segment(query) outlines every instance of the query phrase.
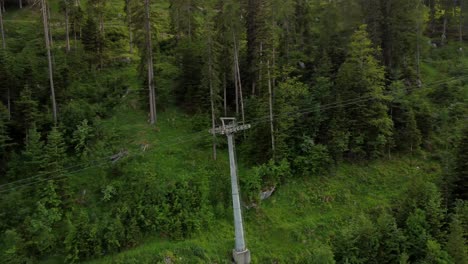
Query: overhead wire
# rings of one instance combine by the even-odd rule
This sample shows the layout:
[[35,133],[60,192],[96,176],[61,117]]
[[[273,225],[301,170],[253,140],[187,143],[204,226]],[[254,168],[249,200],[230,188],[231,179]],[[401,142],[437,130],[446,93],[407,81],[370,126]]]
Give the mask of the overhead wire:
[[[82,166],[84,164],[89,164],[89,162],[85,162],[55,171],[36,175],[31,177],[7,183],[0,186],[0,193],[6,192],[25,186],[31,185],[45,181],[63,178],[68,178],[69,175],[88,169],[101,166],[109,163],[110,159],[117,154],[114,154],[109,156],[103,157],[93,161],[94,163],[98,161],[106,161],[96,165],[91,165],[75,170],[69,171],[71,169]],[[327,110],[348,106],[373,100],[377,100],[381,99],[370,96],[366,96],[347,100],[307,108],[299,109],[294,111],[278,114],[273,116],[277,120],[288,117],[293,114],[297,114],[302,115],[319,111],[321,112]],[[158,145],[159,148],[167,147],[197,140],[208,136],[207,131],[203,130],[186,135],[174,138],[169,142],[173,141],[173,144],[168,144]],[[465,75],[438,81],[424,85],[426,88],[432,86],[465,79],[468,75]],[[265,122],[270,122],[271,115],[266,115],[266,116],[250,120],[249,122],[253,127]],[[35,179],[63,171],[64,169],[66,172],[60,175],[34,181]],[[406,92],[425,88],[415,87],[411,88],[402,89]],[[126,158],[136,156],[136,154],[129,154],[124,157]],[[12,187],[9,186],[24,182],[28,183],[17,185]],[[1,190],[6,187],[10,187],[9,188]],[[389,93],[383,96],[390,95]],[[34,180],[31,182],[27,182],[27,181]],[[186,140],[181,140],[182,139],[188,139]]]

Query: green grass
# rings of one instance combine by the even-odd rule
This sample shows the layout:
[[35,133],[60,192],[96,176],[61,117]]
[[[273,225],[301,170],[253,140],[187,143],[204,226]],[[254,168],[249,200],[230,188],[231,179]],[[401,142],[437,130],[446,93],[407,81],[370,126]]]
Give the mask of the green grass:
[[[285,256],[302,256],[316,245],[327,244],[340,228],[347,225],[352,218],[362,213],[389,207],[393,200],[397,199],[407,183],[415,176],[423,173],[431,182],[438,176],[439,168],[434,162],[406,157],[396,157],[390,160],[383,160],[361,165],[342,164],[328,176],[292,180],[281,186],[273,196],[255,209],[245,209],[244,214],[247,244],[252,253],[254,263],[266,263],[276,260],[283,264],[292,261]],[[160,115],[157,129],[148,125],[145,113],[124,107],[118,111],[115,117],[105,122],[106,129],[114,129],[120,138],[137,145],[143,142],[150,144],[150,149],[139,161],[138,166],[147,166],[166,179],[172,177],[195,177],[200,168],[212,162],[208,132],[193,132],[190,118],[171,108]],[[149,235],[140,246],[118,254],[91,261],[90,263],[142,263],[149,260],[155,255],[170,257],[174,263],[186,263],[190,260],[194,263],[228,263],[233,245],[233,228],[230,208],[226,208],[225,215],[218,216],[211,226],[203,228],[201,232],[184,241],[174,241]],[[227,156],[224,149],[219,149],[219,176],[229,182],[229,176]],[[240,177],[248,177],[252,171],[243,167],[240,171]],[[203,137],[203,145],[195,138],[199,136]]]

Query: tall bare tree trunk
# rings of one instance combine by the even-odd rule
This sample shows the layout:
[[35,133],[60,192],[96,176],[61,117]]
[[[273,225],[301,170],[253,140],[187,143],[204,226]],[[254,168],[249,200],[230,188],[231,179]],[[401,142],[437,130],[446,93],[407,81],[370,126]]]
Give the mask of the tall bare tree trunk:
[[224,116],[227,116],[227,86],[226,73],[224,73],[223,80],[223,84],[224,98],[223,96],[224,102],[223,102],[224,104]]
[[44,35],[47,52],[48,61],[49,73],[49,77],[51,93],[52,106],[53,110],[53,116],[54,124],[57,125],[57,107],[56,103],[55,92],[53,76],[53,67],[52,62],[51,47],[49,31],[49,25],[48,20],[47,9],[46,0],[41,0],[41,5],[43,21],[44,31]]
[[152,40],[150,20],[150,5],[149,0],[145,0],[146,17],[145,21],[146,31],[146,43],[147,53],[148,75],[149,96],[150,104],[150,121],[151,125],[155,125],[157,121],[156,105],[156,101],[154,81],[153,57],[152,46]]
[[68,3],[65,3],[65,15],[66,33],[66,46],[67,52],[70,52],[71,48],[70,47],[70,40],[69,33],[70,35],[69,28],[69,10]]
[[[50,23],[51,17],[50,7],[47,3],[46,6],[46,8],[47,22],[49,34],[50,42],[50,46],[52,49],[54,45],[52,32]],[[43,0],[45,1],[47,0]]]
[[[212,78],[213,78],[212,67],[213,62],[212,53],[212,46],[211,39],[210,39],[208,44],[209,52],[209,60],[208,64],[209,70],[209,78],[210,96],[211,110],[212,124],[212,128],[214,132],[216,125],[215,119],[216,120],[215,108],[214,95],[213,83]],[[217,152],[216,137],[216,133],[213,133],[213,140],[212,144],[213,150],[213,159],[217,161]]]
[[273,160],[275,160],[276,156],[275,142],[274,129],[274,124],[273,105],[273,98],[272,83],[270,71],[270,63],[268,60],[267,64],[268,74],[268,80],[269,98],[270,126],[271,137],[272,151],[273,156]]
[[234,45],[235,65],[237,76],[238,86],[239,92],[240,106],[241,110],[242,122],[245,123],[245,118],[244,105],[243,98],[242,83],[240,74],[239,57],[238,48],[236,39],[234,34]]
[[21,10],[23,7],[22,0],[19,0],[19,6]]
[[235,99],[236,111],[236,115],[238,115],[240,113],[239,108],[239,97],[238,78],[236,62],[235,58],[235,54],[234,53],[233,68],[234,81],[235,91]]
[[[420,46],[421,27],[421,24],[419,19],[418,17],[417,24],[417,35],[416,40],[417,44],[416,55],[416,70],[418,78],[419,81],[420,79],[420,53],[421,55]],[[420,1],[418,1],[417,9],[419,12],[420,6]]]
[[5,49],[6,49],[6,42],[4,29],[3,20],[3,12],[0,7],[0,28],[2,40],[2,48]]

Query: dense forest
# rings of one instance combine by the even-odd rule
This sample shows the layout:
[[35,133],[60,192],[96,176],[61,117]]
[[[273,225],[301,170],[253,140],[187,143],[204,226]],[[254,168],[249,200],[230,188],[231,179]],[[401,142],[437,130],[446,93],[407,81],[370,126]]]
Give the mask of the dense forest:
[[207,132],[220,125],[220,117],[236,117],[238,122],[253,127],[236,135],[239,176],[247,243],[254,263],[468,263],[468,74],[468,1],[458,0],[0,0],[0,263],[231,263],[234,232],[226,137]]

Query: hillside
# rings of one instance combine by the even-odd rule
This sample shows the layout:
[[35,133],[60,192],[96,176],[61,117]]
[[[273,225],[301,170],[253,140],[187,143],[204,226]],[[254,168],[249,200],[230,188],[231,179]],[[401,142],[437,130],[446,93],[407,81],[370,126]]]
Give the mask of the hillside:
[[[0,263],[232,263],[234,240],[230,169],[226,136],[212,136],[208,130],[220,125],[220,117],[235,117],[239,123],[251,124],[251,128],[235,135],[236,154],[245,237],[253,263],[468,263],[468,177],[467,173],[468,155],[468,63],[466,38],[468,1],[367,1],[243,0],[166,1],[106,0],[58,0],[24,1],[22,9],[17,1],[7,0],[1,12],[0,96]],[[273,190],[272,196],[264,200],[261,195]]]

